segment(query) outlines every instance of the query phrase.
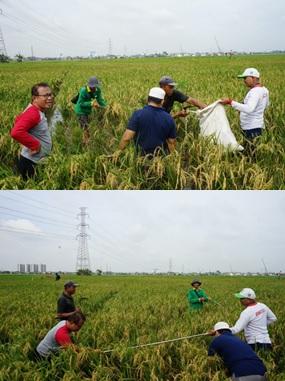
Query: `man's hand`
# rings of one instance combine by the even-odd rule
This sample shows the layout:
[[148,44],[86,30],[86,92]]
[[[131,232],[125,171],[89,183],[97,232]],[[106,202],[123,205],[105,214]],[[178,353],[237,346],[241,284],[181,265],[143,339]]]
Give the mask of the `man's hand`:
[[208,331],[208,335],[211,336],[215,336],[216,332],[216,331],[212,329],[213,330]]
[[94,99],[92,103],[92,107],[95,108],[99,108],[100,107],[97,101]]
[[204,299],[206,298],[203,297],[199,298],[199,300],[200,302],[204,302],[206,300]]
[[40,153],[41,147],[40,145],[39,148],[34,150],[29,149],[31,150],[29,150],[30,155],[32,155],[32,156],[38,153],[39,151]]
[[232,101],[232,99],[228,98],[224,98],[222,99],[221,99],[219,103],[223,104],[224,105],[231,105]]

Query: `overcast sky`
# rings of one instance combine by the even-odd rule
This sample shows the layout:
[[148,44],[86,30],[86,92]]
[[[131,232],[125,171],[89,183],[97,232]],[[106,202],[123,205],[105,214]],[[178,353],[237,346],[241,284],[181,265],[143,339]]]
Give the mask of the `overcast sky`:
[[264,272],[264,263],[270,272],[285,271],[284,255],[285,241],[285,192],[272,191],[268,192],[248,191],[233,192],[211,191],[156,191],[18,191],[0,191],[0,250],[1,256],[0,269],[17,270],[17,263],[46,263],[48,271],[64,270],[75,271],[78,246],[76,225],[80,222],[76,217],[79,212],[79,207],[87,206],[90,239],[88,243],[92,270],[98,269],[116,271],[160,271],[165,272],[170,269],[175,272],[208,271],[239,271]]
[[36,56],[82,55],[87,56],[93,51],[100,55],[109,53],[120,54],[148,53],[165,51],[176,52],[217,51],[216,39],[222,51],[264,51],[284,48],[285,20],[285,0],[238,0],[234,1],[224,0],[155,0],[119,0],[106,0],[102,1],[86,0],[47,0],[43,2],[36,2],[32,0],[0,0],[1,15],[0,20],[8,54],[12,56],[19,52],[25,55],[31,55],[31,45]]

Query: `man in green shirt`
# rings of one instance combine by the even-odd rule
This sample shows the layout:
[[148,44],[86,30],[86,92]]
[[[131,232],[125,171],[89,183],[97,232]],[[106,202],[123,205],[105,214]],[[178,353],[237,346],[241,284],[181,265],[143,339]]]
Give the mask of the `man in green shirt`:
[[204,290],[200,289],[200,287],[202,283],[198,280],[193,280],[191,284],[193,288],[192,289],[188,291],[187,298],[189,302],[190,308],[193,310],[201,310],[203,307],[204,303],[208,301],[208,298]]
[[100,84],[96,77],[91,77],[88,82],[87,86],[82,87],[79,92],[77,101],[75,107],[75,112],[78,118],[81,127],[84,131],[84,140],[86,143],[89,139],[89,133],[88,129],[89,121],[89,116],[91,113],[93,108],[106,107],[107,103],[103,97]]

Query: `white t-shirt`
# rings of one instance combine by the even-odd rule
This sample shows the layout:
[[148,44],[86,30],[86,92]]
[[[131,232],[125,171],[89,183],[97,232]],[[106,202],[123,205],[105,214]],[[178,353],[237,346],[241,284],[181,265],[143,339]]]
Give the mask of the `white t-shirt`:
[[269,92],[267,88],[262,86],[256,86],[249,91],[246,96],[243,103],[239,103],[235,101],[232,101],[231,106],[236,110],[240,111],[240,118],[241,128],[244,130],[249,130],[257,128],[264,128],[264,111],[269,104]]
[[265,304],[261,303],[256,303],[255,305],[249,306],[241,313],[239,319],[231,329],[232,333],[236,334],[244,330],[245,337],[248,344],[261,343],[271,343],[267,328],[268,325],[276,321],[277,319],[275,315]]

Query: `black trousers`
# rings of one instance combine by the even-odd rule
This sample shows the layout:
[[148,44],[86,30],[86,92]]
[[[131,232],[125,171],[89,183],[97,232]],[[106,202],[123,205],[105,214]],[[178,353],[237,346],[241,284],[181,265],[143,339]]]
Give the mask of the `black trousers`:
[[28,180],[28,178],[34,177],[35,173],[35,171],[36,163],[20,155],[20,157],[17,161],[17,168],[19,172],[24,180]]
[[268,343],[258,343],[258,342],[254,344],[249,344],[251,348],[255,351],[259,350],[272,351],[272,344]]
[[80,127],[85,130],[88,129],[89,123],[89,116],[87,115],[78,115],[78,119],[80,124]]

